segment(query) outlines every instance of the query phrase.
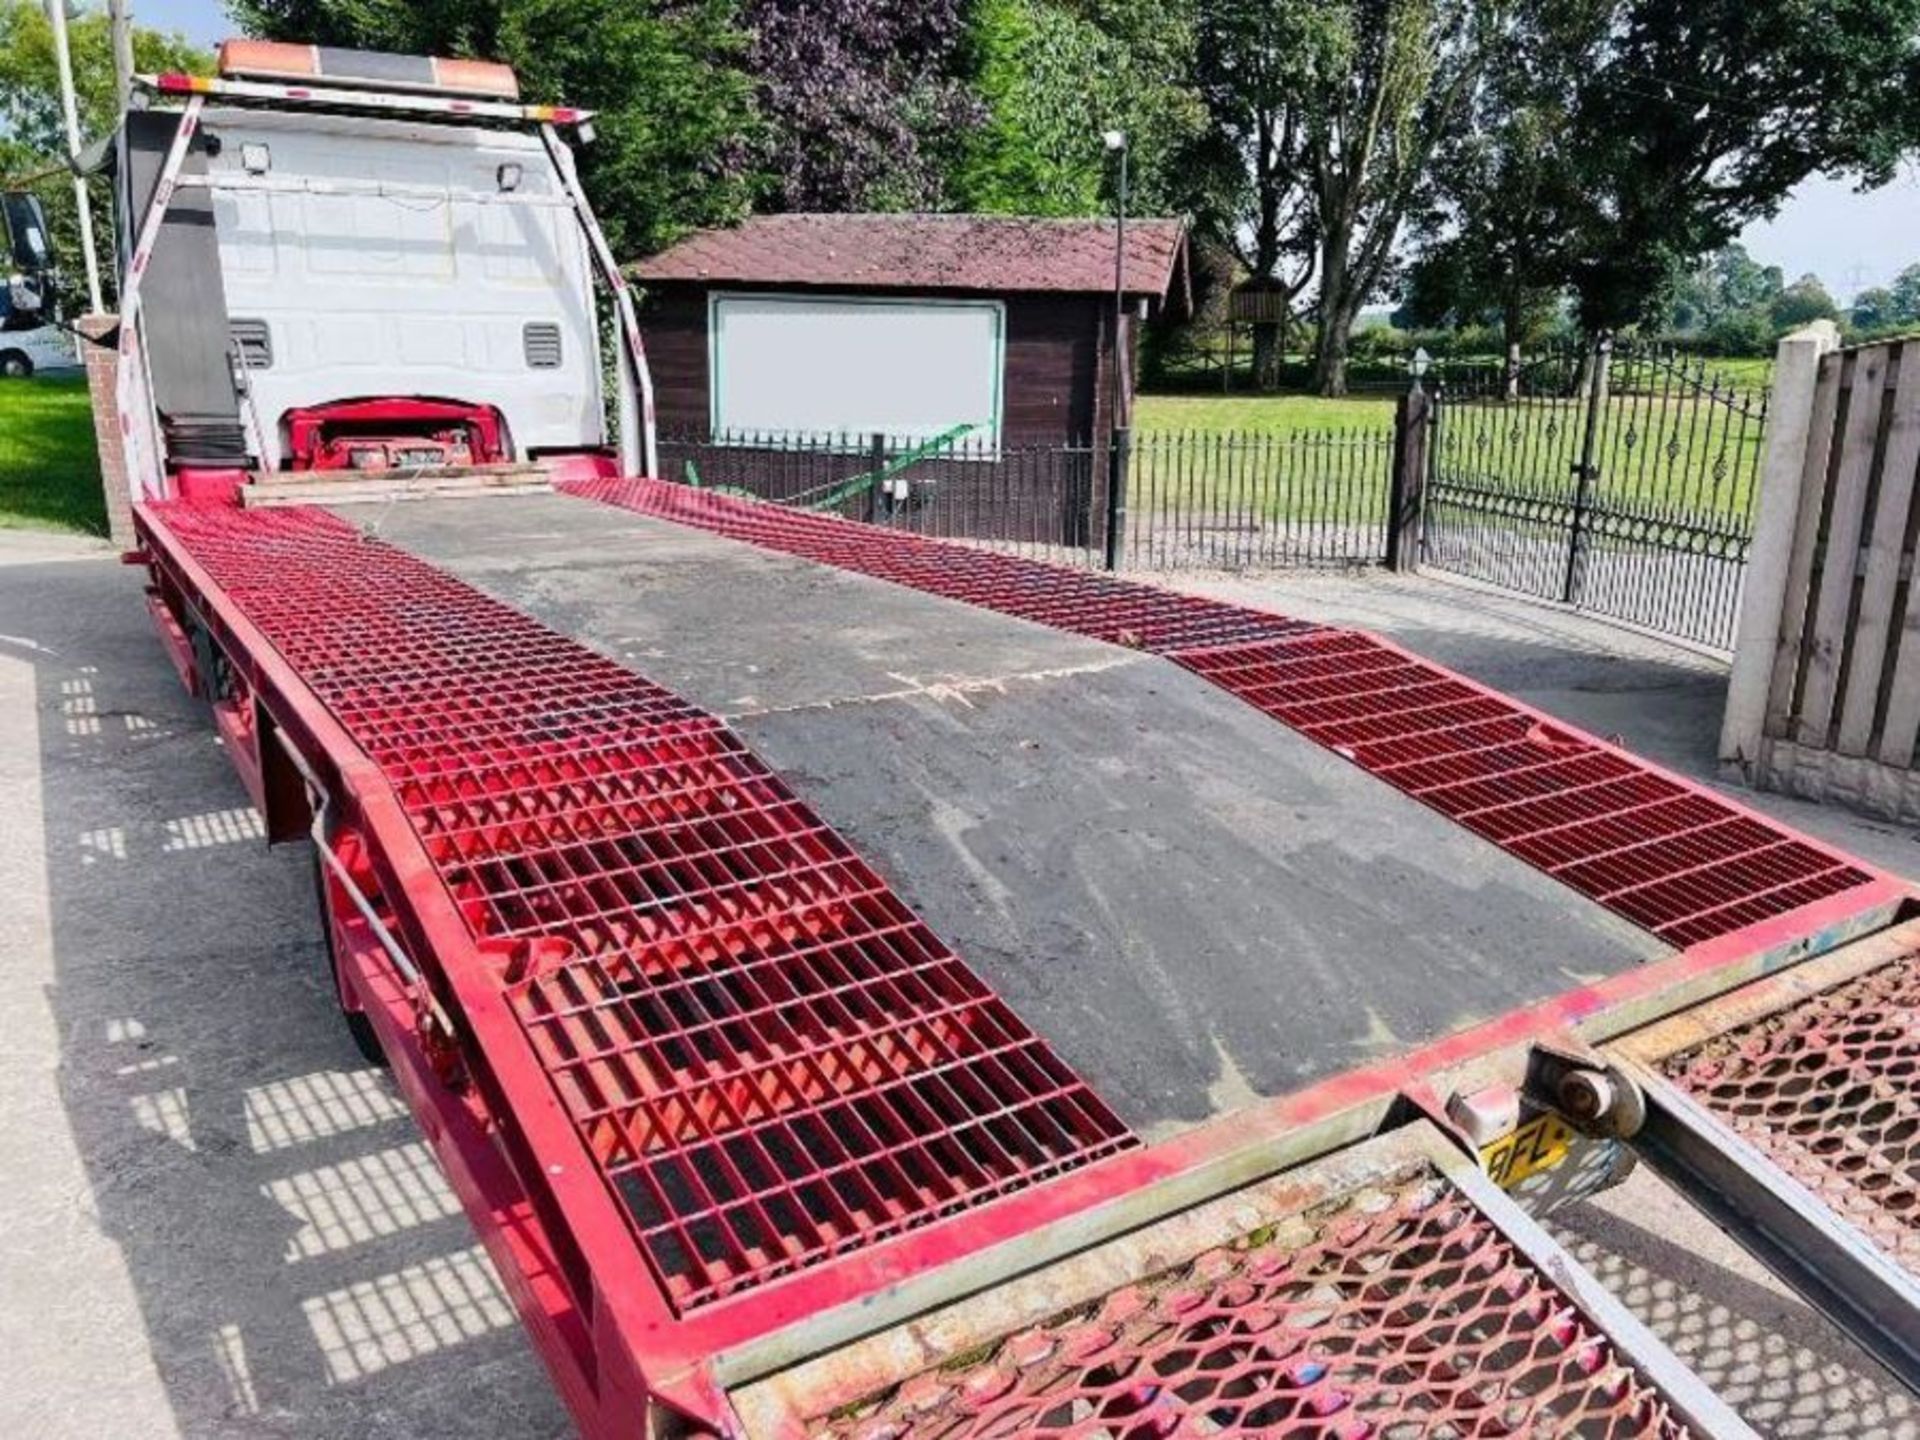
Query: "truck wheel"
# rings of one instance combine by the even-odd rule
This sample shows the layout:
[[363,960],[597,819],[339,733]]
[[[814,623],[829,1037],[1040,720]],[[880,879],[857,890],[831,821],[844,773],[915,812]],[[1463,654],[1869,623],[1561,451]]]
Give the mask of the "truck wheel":
[[336,997],[348,1032],[359,1054],[369,1065],[385,1068],[388,1064],[377,1033],[365,1013],[348,1010],[338,995],[338,958],[335,951],[331,909],[326,868],[316,845],[312,850],[313,875],[317,906],[326,950],[329,977],[334,982]]
[[15,349],[0,351],[0,375],[9,378],[29,378],[34,372],[34,366],[30,358],[22,351]]

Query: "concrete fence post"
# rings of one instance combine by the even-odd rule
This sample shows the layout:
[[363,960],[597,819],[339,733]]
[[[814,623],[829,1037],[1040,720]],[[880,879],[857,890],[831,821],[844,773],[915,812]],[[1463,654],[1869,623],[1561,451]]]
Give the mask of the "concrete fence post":
[[121,548],[131,548],[135,541],[131,515],[131,504],[117,404],[118,316],[92,313],[77,320],[75,327],[82,336],[81,355],[87,379],[110,539]]
[[1839,345],[1839,332],[1832,322],[1821,319],[1783,338],[1777,349],[1764,450],[1718,755],[1724,773],[1748,783],[1755,781],[1783,610],[1821,360]]

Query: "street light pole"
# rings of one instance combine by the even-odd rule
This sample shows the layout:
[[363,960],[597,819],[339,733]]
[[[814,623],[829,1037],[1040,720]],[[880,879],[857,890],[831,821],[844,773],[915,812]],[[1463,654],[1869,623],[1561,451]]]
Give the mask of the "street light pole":
[[116,113],[123,115],[129,106],[134,65],[131,31],[131,17],[127,0],[107,0],[116,84]]
[[47,0],[47,9],[55,49],[58,78],[62,96],[69,162],[74,186],[91,313],[98,314],[104,310],[87,183],[79,168],[81,141],[67,31],[66,0]]
[[1124,131],[1110,129],[1103,136],[1106,149],[1117,156],[1113,315],[1110,398],[1110,427],[1104,546],[1105,569],[1117,569],[1124,537],[1131,419],[1127,412],[1125,313],[1125,257],[1129,145]]

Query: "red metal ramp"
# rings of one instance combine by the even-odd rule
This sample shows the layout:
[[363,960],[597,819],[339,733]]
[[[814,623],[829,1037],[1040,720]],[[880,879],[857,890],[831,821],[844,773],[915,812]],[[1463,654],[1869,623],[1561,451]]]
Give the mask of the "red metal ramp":
[[382,520],[380,537],[587,646],[609,654],[717,714],[844,836],[1137,1133],[1155,1138],[1418,1048],[1446,1034],[1671,956],[1668,946],[1190,672],[1150,656],[654,519],[554,496],[407,505]]
[[1374,636],[1304,622],[1108,576],[1055,567],[973,546],[937,541],[659,481],[587,481],[563,488],[582,496],[1121,645],[1157,653],[1181,664],[1673,945],[1682,947],[1722,937],[1847,891],[1870,894],[1880,877],[1849,857]]
[[743,1292],[1135,1146],[1125,1127],[824,823],[720,724],[671,694],[323,512],[163,506],[142,509],[161,620],[276,830],[285,820],[269,735],[283,737],[331,810],[330,843],[421,980],[382,963],[357,1000],[386,1023],[416,1011],[420,1032],[389,1028],[380,1036],[455,1180],[512,1168],[513,1184],[461,1193],[502,1268],[534,1327],[577,1347],[560,1387],[617,1413],[627,1365],[640,1369],[643,1391],[698,1408],[701,1394],[671,1391],[717,1342],[670,1319],[712,1310],[716,1331],[747,1334],[791,1316],[726,1304]]
[[1128,1437],[1242,1434],[1334,1437],[1509,1435],[1647,1436],[1747,1435],[1746,1428],[1432,1128],[1419,1122],[1310,1166],[1224,1197],[973,1298],[733,1392],[749,1437],[826,1436],[839,1440],[954,1440],[975,1436]]
[[1920,1391],[1920,1052],[1920,927],[1909,923],[1676,1014],[1607,1047],[1641,1095],[1647,1117],[1633,1143],[1654,1163],[1909,1386]]
[[[1436,1102],[1451,1067],[1484,1064],[1592,1015],[1651,1014],[1733,966],[1750,975],[1886,909],[1885,886],[1854,907],[1842,891],[1747,950],[1732,935],[1147,1148],[933,935],[856,853],[708,713],[437,570],[322,513],[167,507],[142,511],[162,632],[217,719],[276,836],[288,834],[283,743],[330,818],[329,837],[369,904],[344,930],[357,1000],[374,1014],[401,1083],[588,1434],[623,1434],[648,1410],[724,1434],[757,1386],[978,1291],[1003,1302],[1035,1267],[1051,1281],[1144,1226],[1157,1238],[1221,1195],[1233,1222],[1204,1246],[1166,1240],[1127,1278],[1156,1303],[1194,1276],[1233,1289],[1202,1297],[1221,1333],[1240,1334],[1273,1306],[1237,1298],[1248,1267],[1314,1257],[1316,1282],[1289,1313],[1299,1341],[1285,1367],[1236,1343],[1196,1351],[1157,1332],[1115,1331],[1113,1363],[1157,1367],[1154,1394],[1179,1393],[1188,1432],[1254,1424],[1242,1381],[1265,1385],[1290,1424],[1324,1410],[1319,1433],[1353,1434],[1348,1417],[1486,1411],[1496,1421],[1575,1416],[1596,1433],[1664,1433],[1677,1415],[1714,1433],[1741,1433],[1457,1155],[1419,1123],[1352,1150],[1414,1092]],[[1250,1184],[1333,1150],[1336,1164],[1373,1165],[1370,1198],[1324,1188],[1307,1207],[1236,1208]],[[1164,1433],[1105,1425],[1136,1392],[1078,1353],[1060,1386],[1073,1395],[1073,1433]],[[816,1429],[880,1417],[922,1361],[795,1417]],[[1353,1288],[1324,1318],[1322,1288],[1341,1275]],[[1361,1342],[1345,1320],[1371,1315]]]
[[503,972],[509,1006],[587,1148],[620,1198],[661,1284],[677,1308],[691,1307],[1131,1143],[1121,1124],[834,833],[718,723],[672,695],[321,511],[287,509],[268,515],[170,506],[160,521],[293,666],[391,785],[437,878],[479,942],[533,941]]

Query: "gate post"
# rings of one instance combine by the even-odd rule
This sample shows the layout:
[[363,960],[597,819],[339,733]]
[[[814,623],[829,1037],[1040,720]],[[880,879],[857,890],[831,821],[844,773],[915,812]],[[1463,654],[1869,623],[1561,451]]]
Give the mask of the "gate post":
[[876,431],[870,436],[868,462],[871,479],[867,493],[866,521],[874,524],[891,521],[893,505],[890,488],[883,498],[882,489],[889,484],[884,474],[887,461],[885,435]]
[[1819,321],[1783,337],[1777,348],[1747,569],[1742,590],[1718,756],[1723,773],[1748,783],[1755,782],[1789,582],[1791,554],[1797,526],[1819,374],[1823,357],[1839,346],[1839,334],[1831,322]]
[[1586,519],[1592,504],[1594,483],[1598,477],[1595,455],[1601,411],[1606,401],[1608,370],[1612,348],[1611,336],[1602,330],[1595,338],[1586,399],[1587,410],[1584,427],[1581,458],[1574,468],[1577,481],[1570,531],[1568,555],[1562,597],[1563,603],[1575,604],[1581,585],[1586,546]]
[[1424,484],[1427,471],[1436,398],[1418,384],[1400,397],[1396,407],[1394,442],[1390,480],[1384,565],[1392,572],[1410,572],[1418,568],[1422,537],[1420,520],[1424,507]]
[[1119,567],[1126,523],[1131,436],[1129,426],[1117,425],[1110,432],[1108,451],[1109,472],[1107,493],[1105,499],[1104,568],[1111,572]]
[[90,315],[79,318],[76,325],[87,382],[111,541],[125,550],[137,544],[131,513],[131,503],[121,429],[116,420],[117,410],[116,386],[119,357],[116,315]]

